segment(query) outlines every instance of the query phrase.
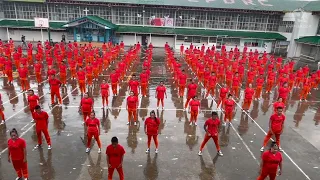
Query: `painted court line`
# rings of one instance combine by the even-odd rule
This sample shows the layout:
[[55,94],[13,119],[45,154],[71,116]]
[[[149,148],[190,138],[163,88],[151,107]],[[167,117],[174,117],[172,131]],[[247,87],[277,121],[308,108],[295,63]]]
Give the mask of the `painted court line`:
[[[21,133],[19,137],[22,137],[35,126],[35,122],[33,125],[32,123],[32,127],[31,125],[28,129]],[[74,89],[70,92],[66,94],[68,95],[66,96],[63,98],[61,99],[63,100],[68,97],[69,93],[70,94],[76,90],[78,89],[78,87]],[[7,148],[6,148],[0,152],[0,158],[4,152],[5,153],[8,149],[9,148]],[[49,108],[50,109],[45,111],[51,112],[52,112],[52,111],[57,105],[53,106],[51,109]]]

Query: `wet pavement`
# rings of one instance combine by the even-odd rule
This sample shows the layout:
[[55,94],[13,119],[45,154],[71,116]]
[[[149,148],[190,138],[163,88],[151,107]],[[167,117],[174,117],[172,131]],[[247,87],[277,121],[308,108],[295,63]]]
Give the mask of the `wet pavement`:
[[[107,179],[107,169],[105,149],[113,136],[117,136],[126,151],[123,165],[126,179],[133,180],[153,180],[157,179],[182,180],[248,180],[255,179],[258,174],[261,153],[259,152],[265,133],[268,129],[268,121],[272,111],[272,103],[277,96],[275,91],[271,94],[263,94],[262,100],[254,101],[249,114],[241,113],[241,108],[237,105],[233,125],[220,128],[220,142],[224,157],[217,157],[214,142],[209,141],[201,158],[197,154],[204,135],[203,124],[210,115],[210,110],[216,110],[216,104],[211,98],[207,99],[203,98],[204,89],[200,90],[202,111],[198,118],[198,126],[189,126],[188,122],[190,115],[183,111],[183,99],[177,97],[177,92],[170,73],[168,73],[164,61],[164,49],[155,49],[152,64],[152,71],[148,97],[141,98],[138,115],[140,123],[136,126],[127,126],[127,113],[125,109],[126,87],[126,82],[123,82],[118,97],[109,96],[109,103],[113,105],[111,110],[101,110],[102,104],[99,94],[99,82],[89,91],[94,98],[96,115],[101,121],[103,130],[100,137],[103,147],[103,153],[98,154],[98,148],[95,142],[90,154],[85,153],[85,145],[86,140],[82,124],[82,117],[78,112],[78,108],[81,98],[75,82],[69,78],[67,87],[62,89],[63,107],[49,107],[50,99],[49,86],[46,82],[38,87],[35,83],[35,77],[31,75],[31,86],[41,98],[40,103],[44,110],[48,112],[50,117],[49,130],[52,140],[53,149],[48,151],[44,142],[44,149],[34,149],[37,139],[34,130],[34,124],[30,123],[31,115],[27,106],[26,95],[22,93],[16,79],[13,87],[7,85],[6,78],[2,78],[0,84],[4,85],[0,90],[7,122],[5,126],[0,126],[0,180],[10,180],[16,177],[13,167],[7,161],[7,141],[9,137],[8,131],[13,127],[17,128],[20,134],[27,142],[29,174],[31,180],[94,180]],[[277,178],[281,180],[291,180],[318,179],[320,175],[320,145],[319,141],[320,135],[319,125],[320,117],[320,91],[313,91],[306,102],[299,102],[298,94],[294,91],[291,95],[286,112],[287,119],[285,125],[285,129],[281,139],[284,160],[283,169],[283,175]],[[161,133],[159,137],[159,154],[155,155],[153,144],[149,155],[144,153],[147,146],[147,138],[143,131],[143,124],[150,111],[156,109],[155,88],[162,79],[166,82],[168,97],[165,101],[165,110],[156,111],[161,120]],[[133,73],[139,74],[142,69],[142,62],[136,62],[127,74],[127,81]],[[108,78],[109,70],[99,79]],[[119,179],[116,171],[113,179]],[[242,99],[237,103],[242,104]]]

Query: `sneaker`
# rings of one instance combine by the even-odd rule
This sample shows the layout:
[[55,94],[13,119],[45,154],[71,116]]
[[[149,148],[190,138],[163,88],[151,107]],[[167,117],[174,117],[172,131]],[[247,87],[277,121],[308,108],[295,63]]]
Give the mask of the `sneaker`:
[[192,126],[193,124],[191,121],[189,125]]
[[223,154],[221,150],[216,153],[220,156],[223,156]]
[[36,120],[32,119],[31,123],[35,123],[35,121]]
[[41,148],[41,144],[40,146],[39,144],[35,146],[35,149],[40,148]]
[[226,123],[224,122],[223,121],[222,126],[226,126]]
[[197,123],[193,123],[195,124],[196,127],[197,125]]
[[48,145],[48,150],[51,150],[52,148],[52,146],[50,145]]
[[228,124],[230,127],[232,123],[230,122]]
[[302,99],[298,100],[301,102],[302,102]]
[[3,119],[1,122],[1,125],[5,124],[5,121]]
[[137,124],[137,122],[134,122],[134,126],[138,125]]
[[100,108],[103,109],[104,109],[104,105],[103,107]]
[[146,153],[149,153],[150,151],[149,147],[146,151]]
[[18,177],[14,180],[21,180],[22,178],[23,177]]
[[198,154],[200,156],[202,156],[202,151],[199,151]]
[[264,151],[264,147],[261,147],[260,151],[263,152]]
[[242,110],[242,113],[246,112],[244,111],[246,110]]
[[283,152],[283,150],[280,146],[279,148],[279,151],[282,152]]
[[99,155],[101,152],[101,148],[99,148],[98,151]]
[[90,152],[90,148],[87,148],[86,151],[86,153],[89,153]]
[[129,125],[131,123],[127,122],[126,125]]
[[159,150],[157,149],[155,149],[155,153],[158,154]]
[[157,107],[157,110],[159,110],[159,107]]

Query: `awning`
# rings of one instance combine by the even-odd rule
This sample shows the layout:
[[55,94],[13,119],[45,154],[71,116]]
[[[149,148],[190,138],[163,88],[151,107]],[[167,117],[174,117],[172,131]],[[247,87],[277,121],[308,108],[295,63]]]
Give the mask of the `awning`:
[[306,37],[302,37],[298,39],[295,39],[296,42],[304,44],[316,45],[319,46],[320,44],[320,36],[304,36]]
[[86,17],[79,18],[71,21],[64,24],[63,27],[67,28],[68,27],[74,27],[84,23],[90,22],[99,26],[105,29],[116,29],[118,26],[109,21],[102,18],[98,16],[84,16]]
[[278,33],[270,32],[260,32],[240,31],[218,30],[193,29],[179,28],[157,27],[152,27],[146,26],[148,27],[136,26],[126,26],[120,25],[116,32],[125,33],[141,33],[152,34],[179,35],[183,35],[202,36],[206,36],[210,37],[221,36],[233,37],[246,38],[263,39],[276,40],[281,40],[286,41],[287,39],[286,37]]
[[[18,20],[0,20],[0,27],[8,27],[19,28],[23,28],[40,29],[35,27],[34,21]],[[54,29],[59,30],[59,29],[63,30],[62,25],[66,23],[64,22],[49,22],[49,25],[50,29]]]

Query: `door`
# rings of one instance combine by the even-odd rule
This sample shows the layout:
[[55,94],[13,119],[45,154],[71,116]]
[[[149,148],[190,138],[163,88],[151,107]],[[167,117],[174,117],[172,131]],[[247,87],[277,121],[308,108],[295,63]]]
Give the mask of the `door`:
[[147,39],[147,35],[142,35],[142,40],[141,38],[142,43],[141,41],[142,46],[147,46],[148,44]]

